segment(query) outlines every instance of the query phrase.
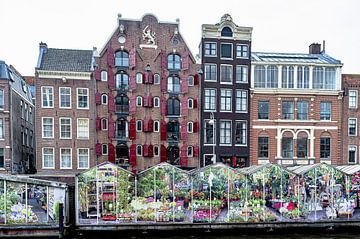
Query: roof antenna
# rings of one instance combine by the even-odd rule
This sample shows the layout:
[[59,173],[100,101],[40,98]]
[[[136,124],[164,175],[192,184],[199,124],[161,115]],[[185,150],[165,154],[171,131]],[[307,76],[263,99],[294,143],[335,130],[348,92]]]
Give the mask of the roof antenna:
[[323,40],[323,49],[322,53],[325,53],[325,40]]

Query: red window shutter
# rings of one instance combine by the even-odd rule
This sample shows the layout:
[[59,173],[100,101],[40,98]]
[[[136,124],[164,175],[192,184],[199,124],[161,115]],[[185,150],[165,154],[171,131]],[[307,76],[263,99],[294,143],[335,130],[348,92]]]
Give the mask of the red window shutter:
[[166,162],[167,160],[167,150],[165,146],[163,145],[161,145],[160,154],[160,162]]
[[115,138],[115,124],[111,117],[111,115],[109,116],[108,125],[108,135],[109,139],[111,139]]
[[161,115],[165,116],[166,115],[167,105],[166,99],[165,96],[161,96]]
[[197,108],[198,106],[198,104],[197,99],[193,99],[193,108]]
[[110,92],[108,96],[108,111],[109,113],[114,112],[115,112],[115,99],[112,93]]
[[96,69],[94,73],[95,77],[95,80],[100,81],[101,79],[101,69],[97,69],[97,71]]
[[136,64],[136,50],[134,47],[130,49],[129,54],[129,66],[131,69],[135,68]]
[[163,50],[162,49],[160,53],[161,57],[161,68],[165,70],[166,68],[167,70],[167,56],[165,51]]
[[198,122],[194,122],[193,128],[193,132],[196,133],[199,131],[199,123]]
[[147,80],[147,73],[145,72],[146,73],[142,73],[142,80],[143,82],[141,83],[146,84],[148,83]]
[[162,92],[166,92],[167,90],[167,77],[165,73],[164,72],[161,76],[161,83],[160,81],[161,90]]
[[136,165],[136,157],[137,159],[136,152],[136,146],[137,145],[133,144],[130,146],[129,153],[130,157],[128,158],[130,158],[129,162],[132,167],[135,167]]
[[200,75],[196,74],[194,76],[194,85],[198,85],[199,83],[199,76]]
[[100,105],[101,103],[101,94],[98,92],[96,92],[95,97],[95,101],[96,105]]
[[181,123],[181,127],[180,136],[181,140],[187,140],[188,138],[187,125],[187,121],[185,120]]
[[185,144],[181,147],[180,154],[180,166],[185,167],[189,166],[188,165],[187,147],[187,145]]
[[115,152],[115,148],[113,144],[111,143],[109,143],[108,146],[108,161],[112,163],[115,163],[115,155],[116,157]]
[[101,148],[101,144],[99,143],[98,142],[95,146],[96,156],[100,156],[102,152],[100,151],[102,151]]
[[148,125],[148,119],[144,119],[143,122],[143,132],[149,132]]
[[189,68],[189,53],[186,51],[183,56],[182,59],[182,70],[188,70]]
[[136,119],[134,118],[132,118],[129,123],[129,139],[131,140],[135,140],[136,138]]
[[149,145],[145,144],[143,146],[143,155],[144,157],[148,157],[148,146]]
[[181,92],[184,94],[188,93],[188,76],[187,74],[183,76],[181,80]]
[[160,132],[161,130],[161,134],[160,136],[161,140],[167,140],[167,125],[165,121],[161,121],[161,128]]
[[136,96],[134,95],[130,97],[130,104],[129,102],[130,106],[129,109],[129,113],[130,115],[134,115],[136,112]]
[[154,74],[152,72],[148,72],[148,82],[149,84],[153,84],[154,82]]
[[131,71],[130,73],[130,77],[129,82],[130,80],[129,84],[129,88],[132,90],[136,90],[137,86],[136,81],[136,76],[134,71]]
[[115,60],[114,51],[112,47],[110,45],[107,49],[107,60],[108,66],[113,67],[115,66]]
[[193,157],[198,157],[199,155],[199,146],[193,146],[193,151],[194,149],[193,153]]
[[232,167],[235,167],[237,163],[237,159],[236,156],[232,156]]
[[181,105],[181,115],[184,116],[188,116],[188,97],[186,96],[184,97],[183,97]]
[[101,121],[100,117],[97,117],[96,120],[96,129],[99,130],[101,129]]
[[153,128],[154,122],[152,119],[149,119],[148,122],[148,128],[149,132],[153,132]]
[[110,90],[114,89],[115,87],[115,79],[114,74],[112,70],[113,69],[108,68],[108,72],[107,70],[108,76],[108,86]]
[[150,144],[148,147],[148,157],[153,157],[154,156],[153,151],[153,145]]

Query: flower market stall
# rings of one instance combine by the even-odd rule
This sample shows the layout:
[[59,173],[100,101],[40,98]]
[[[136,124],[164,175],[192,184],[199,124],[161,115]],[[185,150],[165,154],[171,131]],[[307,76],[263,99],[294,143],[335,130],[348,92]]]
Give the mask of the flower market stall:
[[61,183],[54,182],[43,180],[35,179],[23,176],[0,175],[0,224],[46,224],[57,223],[59,216],[59,203],[65,203],[66,189],[66,185]]
[[337,214],[339,210],[340,203],[345,193],[345,182],[343,173],[339,170],[330,165],[323,163],[317,163],[319,164],[289,167],[288,169],[299,176],[300,194],[301,196],[300,209],[306,220],[327,220],[337,218]]
[[137,195],[136,199],[131,203],[137,213],[137,221],[150,222],[190,222],[190,217],[189,205],[190,201],[189,195],[190,189],[190,183],[188,173],[174,166],[167,163],[162,163],[143,171],[138,174]]
[[77,217],[78,223],[82,224],[117,223],[131,222],[135,220],[135,214],[131,202],[135,194],[136,187],[134,174],[109,162],[105,162],[82,173],[77,176],[76,181],[77,205]]

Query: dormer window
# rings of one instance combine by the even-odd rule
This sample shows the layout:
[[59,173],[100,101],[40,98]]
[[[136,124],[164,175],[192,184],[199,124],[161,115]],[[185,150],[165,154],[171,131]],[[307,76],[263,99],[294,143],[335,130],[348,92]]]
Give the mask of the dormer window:
[[181,68],[181,57],[177,54],[171,54],[169,55],[168,56],[168,70],[180,70]]
[[117,66],[124,67],[128,67],[129,65],[129,54],[127,52],[123,51],[117,51],[115,54],[115,65]]
[[221,36],[228,37],[232,37],[233,35],[233,34],[232,30],[228,27],[224,27],[221,32]]

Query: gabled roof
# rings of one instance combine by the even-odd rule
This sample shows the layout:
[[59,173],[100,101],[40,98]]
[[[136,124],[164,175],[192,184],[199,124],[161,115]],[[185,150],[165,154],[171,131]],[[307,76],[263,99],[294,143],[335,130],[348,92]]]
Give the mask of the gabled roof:
[[252,62],[265,62],[292,63],[303,63],[324,64],[337,64],[341,65],[342,64],[340,60],[335,59],[324,53],[319,54],[315,54],[293,53],[276,53],[256,52],[252,52],[251,54],[251,58]]
[[179,172],[186,174],[188,174],[188,172],[180,168],[170,164],[166,162],[162,162],[162,163],[157,164],[151,167],[140,172],[138,172],[138,175],[140,175],[146,172],[159,168],[167,167],[172,168]]
[[92,66],[93,50],[85,50],[65,49],[47,48],[42,52],[41,60],[40,64],[38,68],[39,70],[54,71],[80,72],[91,72]]
[[356,165],[342,165],[336,166],[336,170],[337,169],[341,171],[347,175],[353,175],[355,173],[360,172],[360,165],[358,164]]
[[323,163],[315,163],[317,164],[304,165],[300,166],[296,166],[288,167],[287,169],[292,172],[298,175],[303,175],[307,173],[312,170],[312,169],[317,168],[321,166],[324,166],[332,168],[341,172],[342,171],[333,166],[329,164]]

